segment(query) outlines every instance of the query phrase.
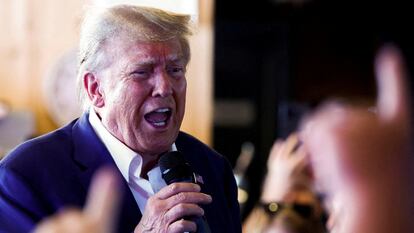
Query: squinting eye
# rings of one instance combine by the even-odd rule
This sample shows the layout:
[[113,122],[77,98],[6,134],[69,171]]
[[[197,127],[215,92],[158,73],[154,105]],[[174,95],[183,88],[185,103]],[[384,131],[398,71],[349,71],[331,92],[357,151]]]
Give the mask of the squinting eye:
[[140,78],[144,78],[148,77],[150,72],[149,72],[145,70],[138,70],[131,73],[132,78],[133,77]]
[[180,76],[184,75],[185,71],[185,69],[181,67],[172,67],[168,69],[168,72],[173,76]]

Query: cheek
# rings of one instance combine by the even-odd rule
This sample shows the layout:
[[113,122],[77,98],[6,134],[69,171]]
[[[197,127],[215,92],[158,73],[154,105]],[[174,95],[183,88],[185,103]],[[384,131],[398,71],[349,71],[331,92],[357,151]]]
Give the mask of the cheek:
[[130,124],[131,122],[135,122],[139,119],[141,115],[140,111],[145,100],[145,96],[143,95],[143,91],[138,90],[131,87],[131,88],[127,89],[123,89],[117,90],[113,93],[111,95],[108,99],[108,104],[107,106],[110,110],[112,115],[116,115],[118,119],[123,119],[124,122]]
[[178,97],[178,108],[180,112],[181,117],[183,118],[184,112],[185,112],[186,96],[186,83],[185,83],[180,91],[177,93]]
[[122,117],[126,117],[126,116],[134,107],[132,100],[134,99],[124,93],[120,92],[122,93],[114,93],[110,99],[108,104],[110,104],[109,108],[112,110],[113,114],[118,115]]
[[123,95],[125,95],[124,85],[123,85],[120,80],[119,83],[109,82],[108,81],[101,86],[103,90],[103,93],[106,105],[107,104],[116,104],[120,102],[123,98]]
[[183,80],[180,84],[178,88],[177,93],[178,97],[180,100],[181,101],[185,103],[186,95],[186,90],[187,84],[186,79],[183,79]]
[[139,85],[136,83],[130,83],[125,85],[119,90],[118,94],[119,94],[116,98],[118,103],[124,104],[126,108],[132,109],[137,108],[137,107],[142,105],[142,104],[149,95],[149,92],[147,86],[143,85]]

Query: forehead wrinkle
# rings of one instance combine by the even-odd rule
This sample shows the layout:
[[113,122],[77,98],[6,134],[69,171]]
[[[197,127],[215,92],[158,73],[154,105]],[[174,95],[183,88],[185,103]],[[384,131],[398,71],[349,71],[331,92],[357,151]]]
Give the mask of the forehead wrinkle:
[[143,66],[152,65],[156,64],[158,59],[154,58],[141,58],[139,59],[135,62],[133,62],[133,65],[138,66]]
[[[182,50],[182,45],[178,43],[177,45],[176,40],[171,40],[160,42],[147,42],[134,39],[126,39],[123,37],[116,39],[112,39],[116,43],[121,43],[121,47],[123,47],[124,54],[129,54],[129,56],[135,57],[136,63],[145,65],[148,64],[148,65],[155,64],[163,60],[167,62],[182,62],[187,63],[186,59]],[[125,42],[131,46],[122,46]]]
[[[186,60],[180,48],[171,48],[171,46],[152,47],[152,46],[146,47],[147,43],[140,43],[133,45],[132,43],[138,43],[131,41],[131,46],[122,46],[123,48],[122,52],[127,56],[126,59],[127,64],[124,64],[123,68],[128,68],[126,69],[135,68],[141,66],[152,66],[165,63],[166,64],[186,64]],[[119,40],[114,43],[122,43],[122,40]],[[155,43],[149,43],[150,46]],[[145,47],[141,47],[142,44]]]
[[125,78],[127,78],[130,71],[129,71],[131,67],[131,63],[126,63],[121,66],[120,67],[119,71],[120,77]]

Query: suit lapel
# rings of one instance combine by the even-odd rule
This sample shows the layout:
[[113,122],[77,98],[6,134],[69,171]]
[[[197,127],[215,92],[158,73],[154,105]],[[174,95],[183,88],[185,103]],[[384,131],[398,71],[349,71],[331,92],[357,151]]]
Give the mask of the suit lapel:
[[141,218],[141,214],[127,183],[123,178],[112,157],[107,150],[94,131],[88,120],[90,114],[86,113],[73,125],[72,135],[74,147],[73,159],[80,169],[78,173],[79,178],[85,190],[88,190],[93,174],[100,168],[104,166],[112,167],[118,172],[118,176],[122,178],[121,187],[121,191],[123,195],[119,219],[118,230],[117,232],[132,232]]
[[211,194],[211,192],[206,184],[209,183],[209,179],[207,175],[209,169],[206,165],[210,163],[205,160],[205,156],[199,156],[197,155],[204,152],[198,150],[200,149],[196,147],[194,143],[191,143],[188,139],[186,133],[180,132],[177,138],[176,142],[177,150],[181,152],[186,160],[190,165],[194,173],[198,176],[198,181],[202,180],[204,182],[199,182],[202,192],[206,193]]

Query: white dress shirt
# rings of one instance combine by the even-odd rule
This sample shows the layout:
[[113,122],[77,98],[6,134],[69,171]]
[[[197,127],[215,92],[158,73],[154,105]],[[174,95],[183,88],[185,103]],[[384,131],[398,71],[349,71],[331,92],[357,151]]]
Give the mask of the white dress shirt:
[[[162,188],[166,186],[165,182],[162,178],[160,169],[158,165],[151,169],[147,174],[148,180],[145,179],[140,176],[142,168],[142,156],[128,147],[111,134],[103,125],[101,121],[93,109],[94,108],[90,108],[89,115],[89,121],[97,135],[104,144],[115,161],[116,165],[127,182],[137,203],[141,213],[143,213],[147,202],[148,198],[158,192]],[[171,150],[173,151],[177,151],[175,144],[173,144]]]

